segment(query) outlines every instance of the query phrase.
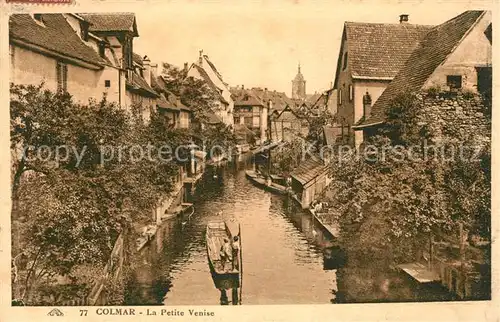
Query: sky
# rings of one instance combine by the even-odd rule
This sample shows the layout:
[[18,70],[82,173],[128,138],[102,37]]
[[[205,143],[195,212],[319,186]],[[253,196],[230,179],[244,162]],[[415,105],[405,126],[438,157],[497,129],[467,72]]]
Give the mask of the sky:
[[155,63],[167,62],[181,67],[186,62],[195,62],[201,49],[216,66],[226,82],[231,86],[260,87],[284,92],[291,96],[291,81],[296,75],[299,61],[306,83],[306,92],[310,94],[328,89],[334,78],[344,21],[399,23],[399,14],[409,14],[409,23],[433,25],[442,23],[469,9],[480,9],[489,6],[488,2],[475,2],[473,7],[469,1],[447,2],[419,0],[402,2],[378,1],[308,1],[250,1],[243,5],[224,1],[201,2],[197,1],[177,2],[150,2],[140,10],[135,10],[138,27],[139,37],[134,39],[134,51],[142,55],[147,55]]

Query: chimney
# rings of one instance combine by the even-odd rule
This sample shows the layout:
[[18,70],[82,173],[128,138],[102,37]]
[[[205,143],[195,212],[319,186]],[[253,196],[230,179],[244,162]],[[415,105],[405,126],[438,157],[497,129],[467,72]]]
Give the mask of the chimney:
[[409,19],[409,15],[407,14],[402,14],[398,17],[400,17],[400,24],[408,23]]
[[244,85],[243,84],[241,88],[242,88],[243,91],[244,89]]
[[202,66],[203,62],[203,50],[200,50],[199,53],[199,66]]
[[186,61],[184,64],[184,72],[186,72],[187,74],[188,68],[188,64]]
[[156,77],[158,75],[157,70],[158,72],[158,64],[151,64],[151,71],[152,77]]
[[365,95],[363,97],[363,112],[364,118],[365,120],[369,118],[370,117],[372,100],[370,95],[367,91]]
[[150,59],[146,56],[144,56],[143,60],[144,74],[143,72],[144,78],[148,84],[149,85],[151,85],[151,63]]

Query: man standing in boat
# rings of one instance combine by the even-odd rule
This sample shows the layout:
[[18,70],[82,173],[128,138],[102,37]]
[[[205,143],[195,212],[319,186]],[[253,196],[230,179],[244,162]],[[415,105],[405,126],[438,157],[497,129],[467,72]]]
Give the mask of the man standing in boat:
[[239,270],[239,261],[240,249],[239,238],[238,236],[234,236],[233,238],[232,249],[232,259],[233,257],[232,265],[232,269],[235,270]]
[[223,270],[227,270],[226,264],[227,262],[231,262],[233,258],[233,254],[231,245],[229,242],[228,238],[224,238],[224,243],[221,248],[221,261]]

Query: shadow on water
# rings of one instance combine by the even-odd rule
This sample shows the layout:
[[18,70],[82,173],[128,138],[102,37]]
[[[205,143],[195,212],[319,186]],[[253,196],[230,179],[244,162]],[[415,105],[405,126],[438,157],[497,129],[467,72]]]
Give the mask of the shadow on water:
[[245,177],[244,170],[253,167],[247,159],[220,167],[210,167],[198,185],[196,191],[189,197],[195,208],[192,218],[184,227],[178,219],[170,220],[162,224],[150,245],[141,252],[140,257],[135,259],[137,267],[126,291],[126,305],[230,305],[233,297],[232,290],[222,291],[216,288],[211,276],[206,251],[204,235],[207,223],[218,218],[217,212],[222,211],[226,219],[241,223],[244,273],[241,303],[246,304],[296,304],[419,301],[448,300],[447,296],[438,286],[422,287],[409,278],[375,263],[368,265],[343,265],[347,258],[309,212],[305,212],[293,201],[288,198],[271,194],[252,185]]
[[440,283],[420,284],[409,276],[386,267],[383,264],[373,263],[370,265],[362,265],[365,267],[351,267],[347,266],[339,269],[337,272],[337,283],[338,291],[333,291],[334,298],[332,299],[332,303],[369,303],[392,302],[419,302],[450,301],[455,299]]
[[[237,162],[228,164],[223,167],[210,167],[198,185],[196,190],[190,197],[195,206],[195,212],[190,220],[183,226],[175,219],[164,223],[158,230],[154,240],[141,252],[140,257],[135,259],[137,267],[127,289],[127,304],[140,305],[187,305],[191,304],[204,305],[220,304],[225,305],[241,302],[245,304],[261,304],[328,303],[331,292],[332,274],[323,270],[321,254],[317,246],[296,228],[283,209],[283,197],[275,196],[252,185],[245,177],[244,169],[252,169],[252,164],[244,159]],[[208,222],[215,219],[219,211],[223,211],[227,219],[241,224],[244,271],[244,278],[241,299],[237,291],[232,297],[232,289],[222,292],[215,287],[210,274],[204,237],[204,231]]]

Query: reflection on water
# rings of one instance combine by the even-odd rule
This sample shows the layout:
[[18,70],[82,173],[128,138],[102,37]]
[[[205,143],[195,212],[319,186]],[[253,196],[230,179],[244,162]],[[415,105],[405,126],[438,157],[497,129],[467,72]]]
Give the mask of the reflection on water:
[[252,167],[242,162],[227,167],[214,169],[205,176],[193,197],[195,212],[190,220],[183,226],[179,220],[169,220],[157,231],[156,240],[141,252],[140,265],[127,289],[126,305],[225,305],[231,303],[231,289],[224,293],[215,288],[208,265],[204,235],[206,224],[217,217],[218,211],[223,211],[224,218],[233,224],[240,223],[242,234],[241,244],[242,248],[243,272],[241,304],[297,304],[396,301],[424,301],[449,299],[449,295],[438,286],[434,288],[421,287],[407,277],[374,264],[366,268],[353,267],[324,270],[322,248],[332,246],[331,240],[309,213],[305,213],[287,198],[270,194],[255,187],[245,178],[244,169]]
[[[242,235],[243,284],[242,293],[242,304],[329,303],[332,296],[331,290],[335,288],[335,271],[323,271],[323,262],[321,250],[313,244],[313,240],[299,231],[302,226],[286,214],[287,210],[282,197],[275,196],[252,185],[245,177],[244,171],[245,165],[241,163],[223,170],[219,169],[217,177],[208,172],[194,197],[195,211],[191,220],[183,227],[177,220],[171,220],[159,229],[155,240],[142,255],[140,267],[136,270],[134,279],[127,291],[127,304],[134,305],[148,304],[183,305],[193,304],[202,305],[219,305],[225,297],[231,302],[231,289],[224,295],[214,287],[207,260],[204,235],[206,225],[210,220],[214,220],[218,211],[223,211],[225,219],[241,225]],[[294,218],[302,218],[298,212]]]

